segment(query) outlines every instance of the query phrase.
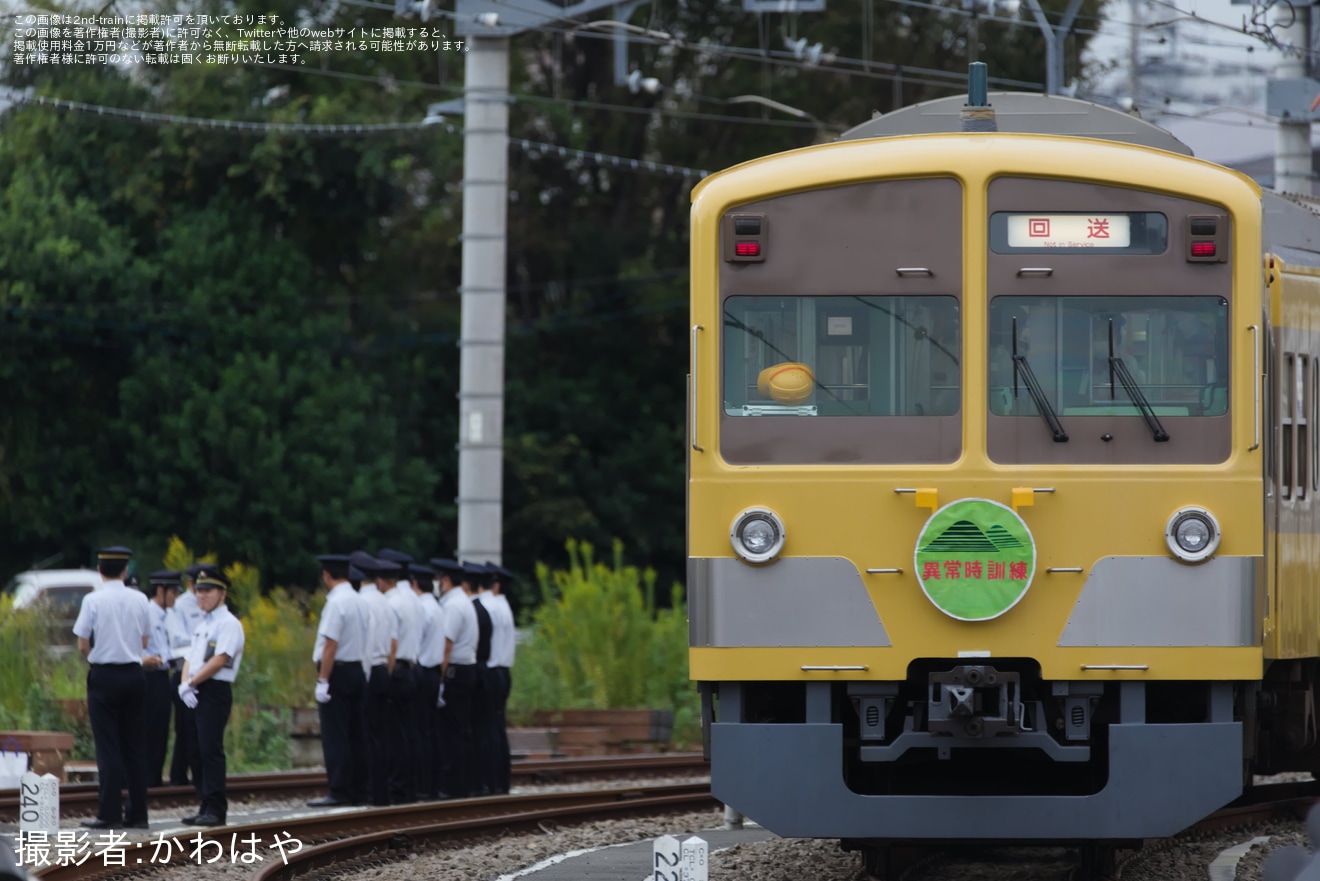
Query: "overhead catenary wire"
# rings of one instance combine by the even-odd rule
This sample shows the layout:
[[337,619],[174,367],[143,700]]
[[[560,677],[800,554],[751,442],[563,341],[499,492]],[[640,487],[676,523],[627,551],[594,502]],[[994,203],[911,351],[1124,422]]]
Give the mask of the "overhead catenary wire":
[[[355,137],[418,132],[439,128],[451,135],[462,135],[461,129],[449,123],[429,121],[404,123],[366,124],[318,124],[263,122],[211,119],[111,107],[9,90],[8,99],[18,104],[32,104],[91,115],[114,118],[140,124],[177,125],[232,132],[297,134],[316,137]],[[534,155],[547,154],[596,164],[621,170],[700,179],[710,175],[709,171],[649,160],[626,157],[511,137],[509,143]]]

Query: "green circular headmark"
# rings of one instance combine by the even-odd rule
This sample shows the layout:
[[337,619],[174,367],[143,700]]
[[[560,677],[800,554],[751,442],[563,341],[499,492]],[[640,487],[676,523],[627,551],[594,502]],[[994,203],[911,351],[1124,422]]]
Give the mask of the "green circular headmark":
[[916,575],[924,593],[936,607],[949,616],[964,621],[988,620],[1001,616],[1019,602],[1031,584],[1036,565],[1036,548],[1030,530],[1018,514],[1006,505],[986,499],[963,499],[945,506],[932,515],[923,528],[917,540],[914,559]]

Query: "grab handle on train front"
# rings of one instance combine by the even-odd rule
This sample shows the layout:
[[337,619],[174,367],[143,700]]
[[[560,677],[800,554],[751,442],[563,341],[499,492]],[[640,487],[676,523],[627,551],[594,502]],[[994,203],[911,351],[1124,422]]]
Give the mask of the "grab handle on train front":
[[1254,365],[1253,381],[1254,397],[1254,442],[1248,451],[1255,451],[1261,446],[1261,392],[1260,353],[1259,326],[1254,324],[1247,328],[1253,333]]
[[699,388],[697,380],[697,344],[698,332],[702,330],[703,325],[692,325],[691,339],[690,387],[689,391],[690,403],[690,427],[691,446],[694,451],[704,452],[704,448],[697,444],[697,404]]

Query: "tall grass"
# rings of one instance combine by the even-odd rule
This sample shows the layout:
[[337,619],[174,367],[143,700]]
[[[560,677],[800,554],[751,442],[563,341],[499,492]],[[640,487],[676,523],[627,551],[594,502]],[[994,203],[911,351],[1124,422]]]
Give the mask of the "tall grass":
[[669,608],[656,607],[656,572],[623,564],[623,543],[614,542],[612,566],[596,561],[592,544],[568,541],[569,569],[552,571],[544,565],[537,565],[537,580],[542,602],[531,618],[530,636],[519,643],[509,710],[513,722],[526,725],[535,710],[577,708],[646,708],[675,710],[674,740],[686,744],[699,737],[699,701],[688,675],[688,641],[686,612],[681,585],[671,587]]

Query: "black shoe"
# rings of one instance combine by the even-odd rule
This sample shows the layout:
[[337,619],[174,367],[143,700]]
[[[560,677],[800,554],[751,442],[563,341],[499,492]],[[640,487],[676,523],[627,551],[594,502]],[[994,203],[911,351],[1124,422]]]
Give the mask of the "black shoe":
[[186,825],[194,825],[196,821],[202,815],[201,811],[197,814],[191,815],[180,818],[180,821]]
[[187,779],[177,780],[172,778],[169,782],[169,786],[189,786],[190,784]]
[[213,814],[207,813],[196,816],[190,825],[211,827],[218,826],[222,826],[226,824],[225,819]]
[[448,800],[454,797],[448,794],[448,792],[440,791],[435,794],[435,800]]
[[126,823],[123,828],[130,829],[148,830],[150,827],[149,821],[145,820],[141,821]]
[[98,818],[94,819],[81,820],[80,826],[91,829],[99,829],[116,828],[122,824],[116,823],[112,823]]
[[308,807],[314,807],[318,808],[323,807],[348,806],[349,802],[337,799],[332,796],[323,797],[311,800],[306,803]]

